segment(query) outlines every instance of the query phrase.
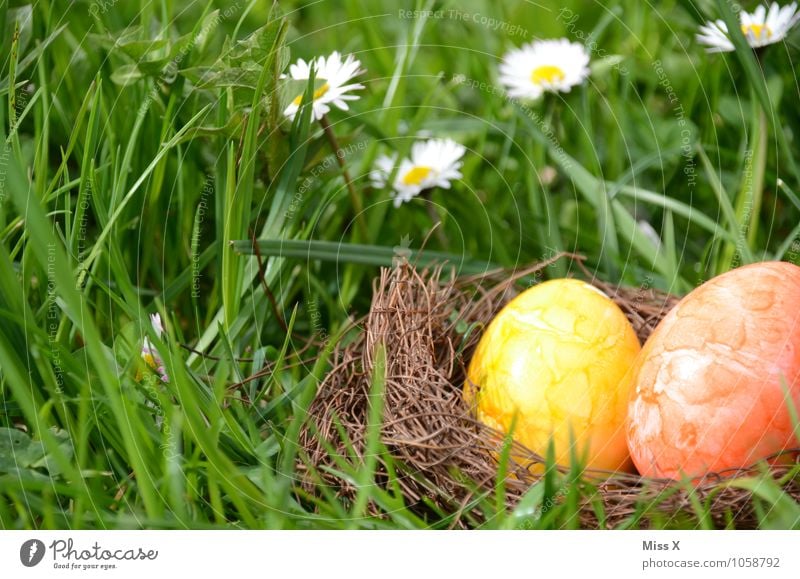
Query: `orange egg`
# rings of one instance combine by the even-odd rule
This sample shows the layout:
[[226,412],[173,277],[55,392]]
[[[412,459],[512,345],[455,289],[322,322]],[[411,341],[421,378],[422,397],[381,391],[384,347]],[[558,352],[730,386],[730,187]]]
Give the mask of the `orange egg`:
[[642,475],[678,479],[684,474],[693,477],[732,468],[747,467],[779,451],[800,446],[795,437],[782,381],[791,393],[795,405],[800,407],[800,267],[779,261],[745,266],[714,278],[688,294],[660,323],[643,348],[635,375],[635,390],[629,405],[627,431],[628,443],[633,461]]

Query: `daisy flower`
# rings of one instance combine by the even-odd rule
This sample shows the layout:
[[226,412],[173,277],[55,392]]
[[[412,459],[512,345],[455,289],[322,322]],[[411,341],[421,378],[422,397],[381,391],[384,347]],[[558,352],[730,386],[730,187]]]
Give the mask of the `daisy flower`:
[[[796,1],[781,8],[778,3],[772,2],[768,12],[764,5],[759,5],[752,14],[745,11],[740,11],[740,25],[743,34],[752,48],[758,48],[782,41],[791,29],[800,19]],[[734,51],[735,47],[729,37],[726,23],[722,20],[717,20],[700,27],[700,33],[696,35],[698,42],[707,45],[707,52],[727,52]]]
[[340,54],[335,51],[327,57],[321,56],[313,61],[307,62],[302,59],[298,59],[297,63],[290,65],[288,77],[303,84],[301,91],[294,98],[284,111],[284,115],[293,119],[299,109],[305,88],[305,84],[309,78],[312,65],[316,68],[315,79],[319,85],[313,93],[312,114],[312,120],[316,121],[329,112],[332,104],[342,110],[348,110],[347,101],[356,100],[360,97],[349,93],[353,91],[363,89],[365,85],[349,82],[356,76],[364,72],[360,67],[361,62],[349,54],[343,61]]
[[372,185],[377,188],[385,187],[392,172],[398,167],[396,176],[392,185],[395,208],[412,199],[424,190],[439,187],[449,190],[451,181],[462,177],[460,170],[462,164],[461,159],[466,151],[465,147],[450,139],[432,139],[415,143],[412,147],[409,158],[402,159],[397,165],[397,156],[383,156],[379,158],[370,174]]
[[[145,337],[141,352],[141,356],[147,365],[159,374],[161,378],[164,382],[168,382],[169,379],[164,366],[163,360],[157,350],[148,337]],[[160,336],[164,336],[164,330],[160,316],[158,313],[150,315],[151,324],[155,332]]]
[[500,65],[500,81],[506,87],[509,98],[538,99],[545,92],[569,92],[572,87],[582,84],[589,74],[589,54],[581,43],[573,43],[566,39],[536,41],[511,50],[505,54]]

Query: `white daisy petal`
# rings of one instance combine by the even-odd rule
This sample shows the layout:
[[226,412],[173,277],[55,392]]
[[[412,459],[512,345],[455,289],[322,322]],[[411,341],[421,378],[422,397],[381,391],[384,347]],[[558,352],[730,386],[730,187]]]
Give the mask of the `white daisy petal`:
[[699,42],[708,46],[708,52],[722,52],[733,51],[734,47],[727,34],[727,26],[723,21],[719,20],[700,27],[700,33],[696,36]]
[[[349,55],[343,59],[339,52],[335,51],[327,57],[321,55],[312,61],[316,70],[315,80],[317,87],[313,95],[312,114],[312,121],[316,121],[329,112],[331,104],[342,110],[348,110],[348,106],[345,101],[358,100],[359,96],[349,93],[353,91],[365,89],[364,85],[350,82],[354,77],[363,73],[360,62],[353,55]],[[298,58],[297,63],[290,65],[288,78],[293,81],[303,83],[309,80],[311,69],[311,63]],[[299,92],[284,110],[284,115],[292,120],[297,113],[303,96],[303,92]]]
[[769,29],[775,29],[780,21],[780,17],[782,10],[775,2],[770,7],[766,20],[766,24]]
[[156,313],[150,315],[151,324],[153,328],[159,335],[163,335],[164,330],[161,318],[160,319],[160,314]]
[[389,178],[395,167],[397,155],[393,154],[392,156],[383,155],[375,161],[375,166],[369,174],[369,178],[372,186],[377,189],[384,188],[387,184]]
[[[797,10],[797,3],[793,2],[787,6],[781,7],[777,2],[773,2],[768,9],[763,5],[759,5],[752,13],[741,11],[739,16],[741,30],[751,48],[759,48],[782,41],[800,19],[800,14]],[[706,46],[708,52],[730,52],[736,50],[729,36],[727,27],[723,21],[718,20],[700,27],[696,37],[698,41]]]

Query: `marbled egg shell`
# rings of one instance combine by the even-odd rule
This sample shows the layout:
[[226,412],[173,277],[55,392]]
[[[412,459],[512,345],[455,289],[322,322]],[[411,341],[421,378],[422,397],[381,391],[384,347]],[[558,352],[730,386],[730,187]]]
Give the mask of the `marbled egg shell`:
[[516,297],[494,318],[484,333],[470,363],[463,395],[480,421],[501,432],[508,432],[516,418],[513,434],[515,439],[544,457],[550,440],[554,442],[557,463],[568,464],[573,453],[584,459],[586,466],[611,470],[628,470],[631,466],[626,444],[625,425],[633,368],[641,347],[633,328],[620,308],[601,291],[582,281],[573,279],[556,279],[534,286]]
[[747,265],[712,279],[690,293],[662,320],[643,348],[634,380],[635,390],[629,405],[627,434],[629,447],[634,463],[642,475],[677,479],[684,475],[695,477],[732,468],[746,467],[777,452],[800,445],[795,438],[782,382],[790,389],[795,405],[800,405],[800,268],[782,261]]

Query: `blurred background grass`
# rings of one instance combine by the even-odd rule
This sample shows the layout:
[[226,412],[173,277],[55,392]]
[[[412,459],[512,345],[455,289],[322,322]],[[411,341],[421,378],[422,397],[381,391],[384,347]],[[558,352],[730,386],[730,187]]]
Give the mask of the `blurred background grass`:
[[[369,308],[371,279],[399,246],[447,254],[463,272],[495,266],[520,267],[566,251],[583,254],[594,273],[605,281],[682,293],[731,266],[770,258],[800,262],[796,139],[798,86],[793,63],[797,34],[769,49],[754,68],[752,54],[707,55],[693,38],[699,22],[720,16],[724,1],[505,2],[368,2],[364,0],[305,2],[43,1],[31,5],[3,0],[0,15],[3,63],[0,72],[0,236],[0,528],[104,527],[389,528],[448,527],[452,514],[411,508],[394,485],[373,486],[369,466],[342,460],[341,468],[364,490],[356,505],[341,504],[328,488],[308,497],[294,485],[297,429],[328,362],[303,362],[331,347],[345,325]],[[354,53],[364,67],[362,99],[329,115],[364,212],[357,214],[332,151],[319,126],[282,120],[281,109],[302,87],[286,87],[279,77],[289,61],[333,52]],[[587,44],[592,53],[592,76],[585,86],[531,105],[505,99],[496,81],[502,53],[532,39],[564,36]],[[377,154],[406,151],[419,134],[453,138],[468,147],[462,181],[395,209],[387,193],[369,188],[368,173]],[[496,511],[496,497],[481,497],[466,511],[487,527],[556,528],[575,526],[577,500],[555,501],[553,482],[535,488],[515,513]],[[766,479],[757,494],[764,527],[797,524],[799,508]],[[162,352],[170,382],[164,385],[142,362],[139,349],[146,334]],[[661,526],[707,526],[701,505],[684,520],[663,520]],[[161,340],[150,328],[146,314],[160,311],[169,333]],[[385,517],[363,517],[365,500],[379,506]],[[635,527],[648,505],[627,524]]]

